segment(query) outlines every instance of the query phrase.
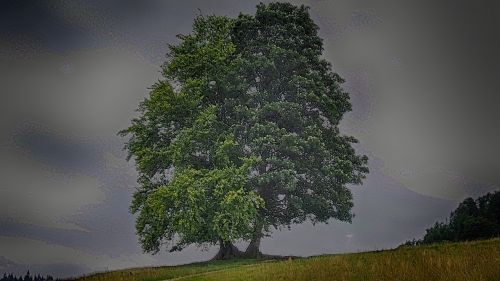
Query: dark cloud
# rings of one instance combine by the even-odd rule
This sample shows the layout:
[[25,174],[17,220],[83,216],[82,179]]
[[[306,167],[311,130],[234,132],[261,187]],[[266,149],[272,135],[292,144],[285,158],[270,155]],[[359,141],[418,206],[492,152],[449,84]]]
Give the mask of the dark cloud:
[[102,157],[102,152],[92,144],[88,144],[79,139],[70,139],[68,136],[60,135],[40,128],[29,126],[34,129],[22,129],[14,136],[17,147],[32,155],[36,160],[42,163],[62,172],[73,172],[77,171],[92,175],[94,175],[100,170],[102,170],[104,165]]
[[[106,264],[110,269],[153,264],[175,264],[209,258],[215,250],[201,251],[191,247],[180,253],[163,253],[154,257],[142,254],[134,232],[134,217],[128,211],[136,176],[132,163],[126,163],[122,140],[115,133],[128,125],[138,104],[147,94],[147,89],[159,76],[159,66],[164,61],[168,43],[177,43],[176,34],[190,32],[193,18],[200,13],[236,16],[239,12],[252,13],[258,1],[121,1],[93,1],[0,1],[0,71],[3,89],[0,95],[0,211],[0,244],[26,243],[41,251],[35,258],[28,250],[17,255],[9,252],[0,259],[0,271],[35,272],[64,276],[91,272]],[[498,99],[500,14],[496,2],[446,1],[317,1],[292,1],[311,6],[310,13],[319,26],[325,45],[325,57],[346,80],[345,87],[351,94],[354,111],[344,116],[342,131],[361,140],[357,150],[370,156],[370,174],[362,187],[352,187],[356,214],[352,224],[334,222],[313,226],[307,223],[274,233],[263,241],[263,252],[300,255],[359,251],[392,247],[423,234],[426,228],[447,216],[463,198],[499,189],[500,142]]]
[[86,47],[91,40],[91,36],[77,26],[69,24],[52,11],[45,1],[12,1],[8,0],[0,2],[0,38],[7,40],[27,40],[34,41],[50,49],[58,52],[62,52],[69,49]]

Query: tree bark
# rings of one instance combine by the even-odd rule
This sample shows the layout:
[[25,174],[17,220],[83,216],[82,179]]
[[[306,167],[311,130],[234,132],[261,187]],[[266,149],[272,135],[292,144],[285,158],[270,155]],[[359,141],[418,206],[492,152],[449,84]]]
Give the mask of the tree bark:
[[227,260],[231,259],[242,258],[243,256],[243,252],[242,252],[235,246],[230,242],[225,242],[221,240],[220,241],[219,243],[220,247],[219,252],[211,259],[214,260]]
[[255,237],[254,239],[253,237],[244,254],[246,258],[259,258],[263,256],[263,255],[260,251],[260,247],[261,237]]
[[254,226],[254,230],[251,239],[250,243],[244,253],[245,258],[260,258],[264,256],[260,251],[260,246],[262,235],[263,224],[261,220],[262,219],[257,219]]

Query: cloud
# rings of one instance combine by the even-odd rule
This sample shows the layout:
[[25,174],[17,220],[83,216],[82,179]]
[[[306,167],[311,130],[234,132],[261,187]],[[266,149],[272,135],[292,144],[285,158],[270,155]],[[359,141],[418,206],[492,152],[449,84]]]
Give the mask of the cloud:
[[490,62],[499,60],[494,47],[500,45],[494,34],[499,29],[498,18],[484,11],[489,7],[472,3],[452,5],[432,5],[424,1],[408,3],[394,0],[391,4],[360,1],[309,1],[312,15],[320,26],[320,33],[325,39],[325,58],[333,63],[333,68],[347,80],[345,87],[351,94],[353,112],[344,116],[342,132],[356,136],[360,141],[359,147],[373,159],[381,162],[379,168],[387,175],[415,192],[431,196],[458,200],[500,188],[500,178],[494,168],[500,166],[499,149],[500,135],[495,120],[499,120],[498,103],[495,74],[499,69]]
[[159,68],[147,63],[140,55],[128,52],[124,49],[101,49],[97,50],[77,51],[62,55],[42,53],[35,58],[11,57],[1,57],[0,73],[4,79],[1,99],[5,101],[0,104],[2,121],[0,121],[0,128],[3,133],[7,133],[20,123],[33,121],[60,133],[84,139],[114,136],[117,131],[128,125],[138,104],[148,92],[148,88],[159,78]]
[[[84,230],[75,220],[76,216],[83,211],[83,207],[102,203],[105,199],[104,184],[108,184],[108,180],[99,178],[119,168],[127,168],[127,164],[112,157],[116,144],[116,133],[128,125],[139,103],[147,94],[148,88],[159,75],[158,69],[149,64],[138,55],[121,49],[101,49],[70,52],[63,55],[43,52],[34,57],[16,53],[12,56],[0,56],[0,75],[4,78],[0,106],[0,193],[0,220],[10,219],[18,222],[58,228]],[[111,139],[113,148],[105,148]],[[120,183],[126,187],[131,184]]]
[[34,160],[30,156],[15,150],[0,147],[0,168],[1,172],[0,181],[1,190],[0,203],[0,219],[14,220],[18,222],[66,229],[85,230],[76,224],[68,220],[69,216],[78,213],[83,206],[101,203],[105,197],[104,193],[101,189],[101,183],[95,178],[76,173],[58,173]]
[[0,254],[3,261],[8,261],[8,264],[4,264],[5,267],[14,264],[35,266],[33,267],[47,266],[55,264],[64,264],[85,267],[93,271],[111,270],[157,264],[156,260],[149,255],[137,254],[122,256],[95,255],[82,250],[31,239],[0,236],[0,247],[2,251]]
[[[0,73],[2,84],[0,103],[0,220],[10,219],[10,230],[1,233],[25,238],[0,237],[0,249],[8,249],[0,265],[30,264],[28,267],[62,265],[51,272],[76,272],[144,265],[160,262],[170,264],[211,258],[215,251],[201,252],[192,247],[180,253],[162,253],[154,259],[140,253],[128,208],[136,174],[119,151],[122,143],[114,134],[128,125],[140,101],[147,95],[148,89],[159,77],[159,65],[163,62],[167,44],[176,42],[175,34],[189,32],[198,7],[205,13],[236,15],[240,11],[253,14],[256,2],[248,1],[235,6],[234,2],[184,1],[173,6],[168,2],[152,1],[138,9],[135,2],[108,1],[100,3],[60,1],[33,5],[14,4],[29,11],[4,9],[8,15],[0,19],[10,24],[0,25]],[[498,148],[498,102],[489,96],[496,93],[495,56],[499,44],[491,41],[500,25],[491,19],[491,13],[480,13],[489,5],[455,3],[452,8],[432,2],[393,1],[389,5],[366,1],[295,1],[309,4],[325,44],[325,57],[346,80],[345,88],[350,92],[354,110],[344,117],[342,132],[360,139],[359,151],[369,155],[371,172],[362,188],[353,188],[356,217],[353,224],[339,223],[313,226],[309,224],[294,226],[291,231],[278,232],[263,241],[263,251],[271,253],[306,255],[392,247],[408,239],[420,236],[435,220],[444,219],[463,197],[496,189],[500,186]],[[25,136],[23,145],[12,137],[27,124],[43,130]],[[11,30],[10,22],[24,24]]]

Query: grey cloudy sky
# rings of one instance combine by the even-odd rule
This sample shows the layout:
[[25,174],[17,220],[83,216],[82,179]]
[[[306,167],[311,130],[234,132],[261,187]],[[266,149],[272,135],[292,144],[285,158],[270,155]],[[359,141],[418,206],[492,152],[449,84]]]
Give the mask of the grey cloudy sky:
[[[67,276],[102,270],[150,265],[175,264],[209,258],[215,251],[190,248],[180,253],[161,253],[155,256],[141,253],[134,231],[134,217],[127,211],[137,178],[132,163],[126,163],[122,140],[115,133],[128,125],[138,104],[147,94],[147,88],[160,78],[160,66],[164,60],[168,44],[176,42],[175,34],[190,32],[193,19],[198,13],[236,16],[239,12],[254,13],[257,1],[62,1],[0,1],[0,250],[0,271],[20,273],[28,270],[58,276]],[[346,79],[345,87],[351,94],[353,109],[343,120],[342,131],[360,139],[357,149],[369,156],[371,172],[362,187],[353,187],[356,216],[352,224],[333,222],[327,225],[296,225],[291,230],[277,231],[262,243],[263,252],[292,255],[309,255],[367,250],[394,247],[408,239],[421,236],[427,228],[437,220],[444,219],[466,196],[476,196],[500,188],[500,147],[498,86],[499,82],[500,10],[492,1],[341,1],[291,1],[310,6],[310,14],[319,26],[325,46],[324,56],[333,63],[334,69]]]

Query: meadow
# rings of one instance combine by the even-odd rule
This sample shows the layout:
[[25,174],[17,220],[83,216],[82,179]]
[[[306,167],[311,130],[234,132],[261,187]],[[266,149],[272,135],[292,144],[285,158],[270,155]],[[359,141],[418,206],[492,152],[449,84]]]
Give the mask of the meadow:
[[151,268],[140,268],[96,274],[74,279],[80,281],[154,281],[161,280],[204,281],[208,280],[219,281],[287,280],[308,281],[316,280],[361,281],[432,281],[464,281],[496,281],[500,280],[500,238],[490,239],[491,240],[451,243],[445,243],[421,246],[401,247],[391,250],[346,254],[319,256],[278,261],[274,260],[240,260],[207,262],[178,266],[170,266]]

